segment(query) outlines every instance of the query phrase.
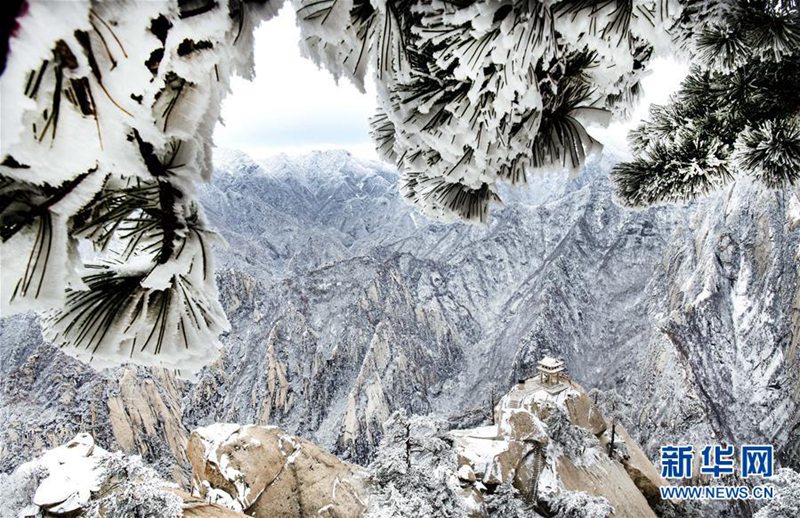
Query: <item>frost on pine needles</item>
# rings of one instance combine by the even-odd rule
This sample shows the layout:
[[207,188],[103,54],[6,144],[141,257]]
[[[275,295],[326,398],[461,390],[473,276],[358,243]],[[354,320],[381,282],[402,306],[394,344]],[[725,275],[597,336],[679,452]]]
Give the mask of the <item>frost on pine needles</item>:
[[718,0],[686,8],[673,34],[693,58],[693,68],[677,94],[672,97],[668,105],[652,107],[649,119],[633,132],[631,138],[635,159],[617,166],[613,174],[619,199],[627,205],[642,206],[660,202],[692,199],[724,186],[740,175],[749,175],[770,188],[783,188],[795,184],[800,177],[800,22],[800,10],[796,1],[769,0],[754,2],[742,0]]
[[[624,116],[640,92],[640,79],[653,57],[675,52],[675,42],[701,61],[677,101],[635,136],[640,157],[616,172],[622,199],[634,204],[699,194],[727,181],[736,167],[746,167],[770,185],[793,181],[797,154],[798,29],[796,3],[757,3],[727,0],[699,3],[682,0],[555,1],[523,0],[291,0],[303,38],[300,46],[310,59],[362,88],[368,79],[376,81],[379,108],[370,125],[379,154],[399,166],[403,196],[427,214],[445,219],[485,221],[491,204],[499,202],[499,183],[522,184],[530,173],[551,168],[577,170],[599,145],[590,133],[590,124],[608,124],[611,115]],[[211,175],[211,137],[232,74],[252,76],[253,27],[277,13],[284,0],[203,0],[50,2],[29,0],[17,15],[2,76],[3,122],[0,132],[0,256],[3,265],[0,307],[4,315],[27,310],[46,311],[45,335],[69,353],[103,367],[126,361],[194,372],[214,358],[228,324],[218,300],[209,245],[214,238],[195,196],[196,184]],[[91,242],[95,252],[87,253],[80,240]]]
[[590,123],[606,124],[611,113],[622,113],[638,95],[640,75],[652,56],[669,48],[668,17],[680,11],[679,3],[671,1],[602,2],[480,1],[454,2],[408,0],[371,2],[360,0],[326,1],[297,0],[307,55],[340,77],[348,77],[361,86],[371,58],[379,95],[379,111],[372,120],[372,133],[381,156],[396,162],[401,172],[401,191],[411,202],[430,215],[447,219],[486,220],[490,203],[499,201],[497,183],[522,183],[530,171],[549,168],[579,169],[588,154],[600,146],[585,128]]
[[[45,335],[69,353],[100,367],[127,361],[193,372],[216,356],[219,334],[229,327],[218,300],[209,245],[215,239],[194,196],[195,184],[210,177],[211,136],[231,74],[251,76],[253,24],[276,13],[274,6],[238,1],[224,3],[180,0],[163,2],[28,2],[18,17],[2,79],[3,120],[0,144],[0,231],[2,235],[2,315],[28,310],[46,311]],[[94,253],[79,255],[79,239],[93,243]]]

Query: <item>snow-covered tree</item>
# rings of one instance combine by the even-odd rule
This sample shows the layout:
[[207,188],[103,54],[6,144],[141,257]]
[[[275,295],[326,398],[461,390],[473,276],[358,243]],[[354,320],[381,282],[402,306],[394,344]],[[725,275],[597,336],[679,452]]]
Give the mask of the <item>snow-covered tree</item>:
[[606,498],[594,496],[585,492],[564,490],[553,495],[547,503],[558,518],[608,518],[614,515],[614,509],[610,504]]
[[652,107],[649,119],[631,133],[631,142],[636,155],[634,160],[619,165],[613,174],[619,198],[628,205],[646,205],[658,202],[691,199],[723,186],[738,176],[748,175],[770,188],[786,187],[800,180],[800,4],[795,0],[717,0],[687,5],[675,34],[692,56],[693,68],[678,92],[667,105]]
[[155,470],[144,464],[140,456],[128,456],[120,452],[113,452],[104,459],[102,465],[105,479],[101,489],[85,508],[85,516],[112,517],[134,516],[144,518],[177,517],[182,516],[183,500],[176,494],[167,489],[165,481],[159,477]]
[[368,468],[374,491],[369,503],[368,516],[382,518],[386,517],[429,516],[455,517],[464,515],[463,503],[456,492],[458,482],[453,470],[456,465],[455,453],[450,443],[445,440],[442,433],[443,423],[433,418],[420,416],[409,416],[402,410],[394,413],[385,424],[385,431],[375,458]]
[[36,508],[32,503],[32,497],[41,481],[47,477],[48,473],[47,469],[40,464],[33,462],[28,462],[18,466],[12,473],[0,473],[0,508],[10,516],[25,516],[24,510],[35,512]]
[[557,406],[555,406],[545,420],[547,428],[547,433],[553,443],[557,445],[567,457],[574,460],[580,457],[589,445],[598,445],[598,442],[591,433],[583,428],[573,424],[564,410]]
[[379,110],[372,122],[373,137],[382,156],[397,163],[401,172],[401,189],[408,199],[427,213],[439,217],[484,220],[491,202],[498,201],[497,184],[501,182],[520,183],[536,169],[577,168],[598,144],[584,127],[590,122],[606,123],[612,113],[622,114],[639,93],[639,80],[650,58],[671,48],[668,31],[681,7],[674,0],[601,2],[564,0],[555,2],[498,0],[449,2],[433,0],[371,1],[329,1],[301,0],[298,13],[303,20],[307,55],[334,72],[361,85],[370,59],[377,79]]
[[800,473],[788,468],[780,468],[774,477],[768,481],[775,486],[775,497],[767,502],[768,503],[755,514],[755,518],[787,518],[800,516]]
[[486,513],[489,518],[524,518],[534,515],[530,512],[525,510],[524,504],[518,495],[518,491],[509,483],[504,483],[496,488],[494,493],[487,495],[485,502],[485,509]]
[[[405,411],[401,409],[393,413],[385,424],[380,444],[374,459],[370,465],[370,470],[374,479],[381,483],[386,483],[404,477],[410,473],[412,465],[412,459],[411,454],[413,445],[418,439],[412,437],[412,425],[409,417]],[[418,430],[414,430],[415,435]]]
[[[0,147],[0,229],[2,269],[0,308],[4,315],[25,310],[49,311],[44,323],[45,335],[71,354],[101,366],[127,361],[193,372],[216,356],[219,335],[229,326],[217,298],[209,243],[214,239],[195,196],[196,185],[211,175],[211,137],[231,75],[252,76],[253,27],[274,15],[285,0],[166,0],[155,2],[81,0],[73,2],[26,1],[16,16],[0,81],[3,102]],[[370,123],[379,154],[399,165],[404,196],[425,212],[438,217],[485,220],[490,203],[498,201],[498,183],[520,184],[532,172],[554,168],[577,168],[598,144],[587,129],[588,122],[607,123],[612,115],[624,115],[640,93],[640,79],[652,57],[674,51],[676,37],[690,52],[728,9],[726,1],[696,3],[689,0],[462,0],[291,0],[303,35],[302,48],[312,60],[361,87],[374,78],[380,109]],[[760,163],[759,175],[777,180],[779,167],[792,154],[761,145],[761,135],[779,135],[775,142],[793,142],[796,121],[776,113],[757,120],[745,117],[748,128],[736,142],[736,163]],[[775,32],[756,31],[746,39],[755,41],[760,70],[772,78],[795,72],[768,100],[785,99],[784,111],[791,109],[797,71],[784,66],[793,56],[794,21],[770,14]],[[79,253],[81,240],[91,242],[95,253]],[[791,10],[795,3],[781,3],[774,13]]]

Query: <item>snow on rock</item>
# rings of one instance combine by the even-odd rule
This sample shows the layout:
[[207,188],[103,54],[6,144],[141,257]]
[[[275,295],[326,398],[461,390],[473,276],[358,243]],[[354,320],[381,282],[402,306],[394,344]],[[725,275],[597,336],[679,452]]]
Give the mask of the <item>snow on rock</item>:
[[189,437],[188,454],[192,466],[194,490],[206,499],[238,511],[243,510],[261,516],[360,516],[364,514],[366,492],[362,474],[357,467],[342,461],[312,443],[286,433],[276,427],[228,424],[222,423],[199,428]]
[[166,440],[163,449],[171,454],[176,462],[164,466],[164,475],[177,483],[184,484],[188,482],[188,476],[182,468],[187,462],[185,448],[188,432],[183,424],[179,396],[181,382],[169,373],[160,369],[149,372],[148,378],[142,379],[137,369],[130,366],[119,368],[115,389],[107,399],[108,420],[118,447],[125,451],[139,454],[151,458],[161,449],[159,443],[160,436]]
[[608,456],[606,432],[608,425],[603,415],[580,386],[567,377],[552,387],[536,377],[519,383],[496,404],[495,411],[496,426],[451,431],[458,454],[458,475],[465,490],[465,497],[480,501],[485,488],[511,483],[529,504],[535,504],[566,515],[579,509],[592,510],[584,516],[611,516],[612,512],[620,516],[655,516],[653,508],[659,504],[657,487],[660,483],[660,478],[655,468],[620,425],[614,426],[624,438],[626,448],[623,454],[621,448],[613,459]]
[[0,474],[0,515],[26,517],[43,516],[88,517],[156,516],[168,518],[226,518],[243,515],[198,499],[180,490],[174,483],[165,481],[151,468],[143,463],[140,456],[131,456],[118,452],[110,452],[96,445],[92,435],[81,433],[65,444],[44,452],[41,456],[20,466],[10,475]]
[[46,452],[38,461],[47,469],[48,475],[40,484],[33,497],[34,504],[55,514],[64,514],[80,509],[89,501],[92,491],[97,491],[104,473],[101,463],[107,452],[101,448],[95,446],[93,438],[88,434],[84,433],[78,435],[71,441],[65,445]]

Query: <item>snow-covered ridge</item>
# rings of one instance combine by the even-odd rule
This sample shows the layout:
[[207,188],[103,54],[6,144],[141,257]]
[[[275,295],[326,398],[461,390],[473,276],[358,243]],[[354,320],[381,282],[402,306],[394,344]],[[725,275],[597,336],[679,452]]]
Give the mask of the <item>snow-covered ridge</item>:
[[[739,182],[722,195],[688,206],[625,211],[612,203],[606,165],[602,162],[575,177],[543,189],[541,201],[509,203],[484,226],[435,224],[412,213],[387,183],[377,182],[373,193],[336,181],[312,192],[288,176],[278,182],[265,175],[218,175],[200,195],[213,225],[230,244],[216,253],[222,265],[219,280],[223,301],[232,323],[221,361],[204,371],[198,384],[179,383],[167,372],[132,369],[122,384],[119,371],[93,372],[43,343],[31,318],[0,319],[0,388],[4,397],[0,410],[0,465],[5,471],[78,433],[78,422],[91,423],[96,440],[110,448],[122,447],[139,452],[171,478],[180,470],[188,480],[187,461],[174,449],[175,437],[187,437],[192,428],[218,422],[277,424],[288,433],[308,438],[354,462],[368,462],[380,440],[383,418],[401,407],[411,413],[450,416],[461,429],[479,425],[488,415],[486,401],[528,376],[544,353],[564,356],[576,382],[610,391],[622,422],[652,460],[657,458],[659,446],[671,442],[774,442],[782,465],[798,466],[798,357],[791,307],[796,306],[798,271],[795,257],[800,235],[792,214],[791,196]],[[132,388],[145,387],[143,401],[130,397]],[[692,304],[707,286],[711,296]]]
[[329,184],[338,183],[365,176],[380,176],[396,183],[398,173],[394,167],[379,161],[358,159],[346,150],[313,151],[303,155],[289,155],[281,153],[264,158],[256,159],[241,151],[222,148],[216,148],[214,158],[214,167],[217,174],[237,175],[258,174],[278,179],[290,176],[304,180],[306,184],[314,180]]

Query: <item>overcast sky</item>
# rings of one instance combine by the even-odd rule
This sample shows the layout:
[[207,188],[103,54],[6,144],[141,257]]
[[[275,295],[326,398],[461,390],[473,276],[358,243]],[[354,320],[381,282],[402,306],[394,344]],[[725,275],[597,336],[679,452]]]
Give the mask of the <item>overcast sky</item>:
[[[276,18],[264,24],[257,30],[255,51],[256,77],[252,82],[236,78],[232,82],[232,91],[223,104],[222,115],[225,125],[217,125],[214,142],[221,147],[242,150],[257,159],[280,153],[298,154],[321,149],[345,149],[362,158],[376,158],[368,133],[368,118],[374,113],[375,101],[373,90],[363,95],[345,79],[337,85],[330,74],[302,57],[298,48],[299,34],[291,8],[285,6]],[[663,102],[677,88],[687,68],[674,62],[659,61],[652,64],[653,73],[642,82],[646,98],[636,111],[631,122],[614,124],[608,129],[593,128],[590,133],[617,151],[625,150],[625,135],[630,127],[647,114],[647,104]]]

